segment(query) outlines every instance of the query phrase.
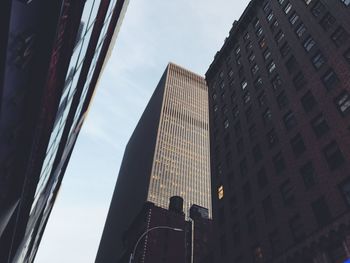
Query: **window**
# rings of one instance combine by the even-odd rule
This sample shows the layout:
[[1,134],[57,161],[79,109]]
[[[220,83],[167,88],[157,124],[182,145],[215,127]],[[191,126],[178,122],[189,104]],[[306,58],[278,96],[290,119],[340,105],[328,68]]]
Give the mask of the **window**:
[[300,215],[298,213],[291,218],[289,220],[289,226],[295,242],[297,243],[301,241],[301,240],[305,238],[305,234],[304,230],[303,221]]
[[332,34],[331,38],[335,44],[335,45],[339,47],[344,44],[347,43],[348,37],[349,39],[349,34],[345,31],[343,27],[339,26],[336,31]]
[[259,19],[256,19],[254,22],[254,28],[256,29],[260,26],[260,22]]
[[266,109],[263,115],[263,120],[265,125],[271,122],[272,120],[272,113],[270,109],[268,109],[270,108]]
[[263,31],[262,27],[259,27],[256,32],[256,33],[258,37],[262,36],[263,32]]
[[290,53],[291,49],[288,43],[286,41],[281,48],[280,50],[282,57],[285,57]]
[[286,181],[281,184],[280,189],[281,194],[285,205],[289,205],[293,203],[294,201],[294,189],[292,184],[291,183],[290,179],[287,179]]
[[279,4],[282,5],[287,1],[285,0],[278,0]]
[[335,141],[332,141],[331,143],[326,146],[323,150],[324,155],[330,169],[333,170],[334,170],[340,167],[345,161],[344,157],[337,144]]
[[246,50],[248,51],[253,48],[252,42],[250,40],[246,46]]
[[253,124],[249,129],[249,135],[250,139],[254,140],[255,139],[257,135],[256,126]]
[[316,184],[316,174],[314,168],[314,167],[311,161],[309,161],[300,168],[299,171],[303,179],[304,184],[306,189],[309,189]]
[[298,64],[294,56],[292,56],[287,60],[286,65],[286,67],[289,73],[291,73],[295,71],[297,69],[298,65]]
[[248,233],[253,234],[251,233],[255,233],[257,229],[256,228],[256,221],[254,211],[249,211],[251,212],[247,213],[246,217],[247,227]]
[[279,90],[282,86],[283,82],[282,84],[282,80],[278,74],[272,79],[272,87],[274,91],[275,91]]
[[284,32],[281,30],[276,34],[275,39],[276,43],[279,43],[277,44],[281,43],[285,36]]
[[266,49],[263,53],[264,59],[265,61],[269,59],[271,56],[271,51],[268,49]]
[[271,74],[275,71],[276,67],[275,63],[273,62],[275,61],[271,61],[269,64],[267,69],[268,69],[269,74]]
[[230,79],[233,77],[234,73],[233,69],[232,68],[230,69],[228,74]]
[[328,11],[323,18],[320,23],[321,27],[326,31],[327,31],[335,24],[336,20]]
[[257,176],[257,183],[260,188],[264,188],[268,183],[268,179],[266,173],[265,168],[262,168],[258,171]]
[[277,134],[274,129],[273,129],[269,131],[266,136],[267,137],[267,141],[270,148],[271,148],[277,144],[278,143],[278,139]]
[[348,206],[349,205],[350,207],[350,179],[348,178],[347,180],[340,185],[341,192],[343,195]]
[[244,90],[247,88],[248,84],[246,80],[243,80],[241,83],[241,89]]
[[266,47],[267,46],[265,38],[262,38],[259,42],[260,49],[261,47],[262,49]]
[[335,103],[340,113],[344,116],[345,116],[350,113],[350,96],[348,92],[347,91],[343,91],[337,98],[336,96]]
[[290,141],[292,149],[295,155],[298,156],[305,152],[306,148],[303,140],[301,135],[299,133],[294,137]]
[[305,4],[308,5],[313,1],[311,0],[304,0]]
[[250,36],[248,31],[244,36],[244,40],[246,41],[250,39]]
[[283,91],[278,95],[277,100],[277,102],[280,109],[281,109],[285,108],[288,104],[289,101],[287,96],[286,95],[284,91]]
[[246,176],[248,171],[247,162],[245,158],[242,160],[241,161],[239,167],[240,165],[240,172],[241,176]]
[[350,49],[349,49],[344,53],[344,57],[348,64],[349,63],[350,65]]
[[233,118],[236,119],[239,115],[239,111],[238,106],[234,106],[233,111],[232,109],[233,114]]
[[316,44],[315,40],[310,36],[308,36],[308,38],[304,41],[303,45],[304,49],[308,52],[312,51],[311,50]]
[[220,84],[220,89],[223,90],[225,86],[225,82],[223,80]]
[[311,204],[312,209],[316,220],[319,225],[319,226],[323,226],[331,222],[331,214],[328,206],[324,197],[322,196]]
[[255,60],[255,56],[256,57],[254,53],[251,53],[249,57],[249,62],[251,63]]
[[255,162],[256,162],[260,161],[263,157],[261,149],[259,144],[258,144],[254,146],[253,149],[253,155]]
[[300,90],[301,89],[305,86],[307,82],[305,78],[303,73],[300,70],[300,72],[296,74],[296,75],[293,79],[293,83],[296,89],[296,90]]
[[344,5],[348,7],[349,5],[350,7],[350,0],[340,0]]
[[281,174],[286,168],[286,166],[285,161],[283,157],[282,152],[280,152],[276,154],[273,158],[273,162],[275,170],[277,175]]
[[213,100],[215,101],[217,97],[216,93],[213,93],[212,96]]
[[305,25],[302,23],[296,28],[296,32],[295,30],[296,33],[299,38],[303,38],[302,37],[306,31],[307,30]]
[[299,15],[294,11],[291,16],[290,15],[289,21],[292,25],[296,24],[296,23],[299,19]]
[[221,177],[222,173],[222,168],[221,164],[218,164],[216,167],[216,171],[217,177]]
[[261,107],[266,106],[267,102],[267,100],[266,95],[264,91],[262,91],[259,96],[258,98],[259,106]]
[[314,107],[317,103],[311,91],[309,90],[308,90],[305,95],[301,98],[301,102],[303,107],[305,111],[306,112],[310,112]]
[[292,4],[290,3],[288,3],[284,9],[285,14],[289,14],[292,8]]
[[252,193],[251,186],[249,182],[248,182],[244,184],[243,187],[243,198],[245,202],[250,202],[252,198]]
[[253,248],[253,252],[254,262],[259,263],[265,262],[264,259],[264,255],[263,250],[261,246],[257,246]]
[[318,70],[319,69],[324,65],[326,61],[324,56],[323,55],[319,50],[316,55],[312,58],[312,63],[314,67]]
[[322,80],[327,90],[331,90],[336,87],[339,82],[339,80],[335,72],[331,69],[330,69],[323,75]]
[[255,80],[254,85],[255,89],[258,90],[262,88],[263,84],[262,78],[260,77],[259,77]]
[[224,122],[224,128],[227,129],[228,129],[229,125],[229,120],[226,119]]
[[324,114],[320,114],[314,118],[311,122],[312,127],[314,132],[317,137],[320,137],[328,132],[330,128],[323,115]]
[[259,71],[259,67],[256,63],[251,69],[252,74],[254,75]]
[[313,8],[312,8],[311,12],[315,17],[319,17],[326,11],[326,7],[325,6],[321,1],[317,1],[317,2]]
[[240,54],[241,50],[239,46],[235,49],[235,54],[238,55]]
[[220,185],[218,188],[218,198],[219,200],[223,199],[224,195],[224,189],[223,185]]
[[283,119],[285,126],[287,130],[290,130],[297,125],[297,121],[295,116],[292,111],[289,111],[288,113],[284,115]]
[[268,222],[272,219],[274,218],[275,212],[273,205],[271,196],[269,195],[262,201],[262,205],[266,222]]
[[241,63],[241,58],[239,55],[238,58],[237,57],[236,62],[237,66],[241,66],[242,62]]
[[268,2],[264,5],[263,9],[265,13],[268,13],[271,9],[270,3]]
[[267,21],[270,22],[272,21],[274,17],[274,13],[271,11],[267,16]]
[[244,94],[243,99],[244,104],[246,104],[250,102],[251,101],[251,97],[249,91],[248,91]]
[[279,25],[278,20],[275,19],[271,26],[271,31],[274,32],[278,29]]

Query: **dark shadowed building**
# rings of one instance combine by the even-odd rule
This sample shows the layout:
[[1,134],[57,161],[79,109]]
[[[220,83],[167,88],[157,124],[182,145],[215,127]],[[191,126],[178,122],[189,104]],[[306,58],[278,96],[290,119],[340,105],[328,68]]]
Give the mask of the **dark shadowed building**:
[[[184,212],[182,210],[182,201],[181,197],[173,197],[170,202],[169,209],[159,207],[150,202],[146,202],[141,211],[124,234],[123,243],[125,250],[123,257],[118,263],[129,263],[130,255],[133,251],[138,240],[143,233],[149,230],[148,234],[141,239],[136,248],[133,262],[154,263],[177,263],[181,262],[186,263],[214,262],[212,261],[202,261],[208,258],[207,251],[211,251],[212,231],[212,220],[208,218],[208,209],[196,205],[192,205],[190,215],[192,220],[186,220]],[[162,228],[151,230],[154,227],[158,227],[163,226],[184,230],[181,232],[169,229],[162,229]],[[202,213],[192,212],[192,209],[196,210],[201,210]]]
[[99,77],[109,57],[127,7],[128,1],[120,0],[5,0],[0,3],[0,146],[0,262],[32,262],[35,256],[76,140],[82,125]]
[[350,62],[350,2],[346,0],[253,0],[248,6],[239,20],[234,23],[229,35],[206,74],[209,91],[213,211],[216,239],[216,262],[251,263],[255,262],[282,263],[341,263],[350,257]]
[[149,201],[162,208],[167,208],[170,196],[181,196],[184,200],[184,209],[185,217],[188,218],[190,206],[196,204],[208,208],[211,215],[211,196],[209,157],[209,147],[208,102],[207,88],[204,78],[172,63],[169,63],[130,139],[126,148],[104,229],[96,259],[96,262],[115,262],[123,254],[122,236],[142,208],[145,202]]

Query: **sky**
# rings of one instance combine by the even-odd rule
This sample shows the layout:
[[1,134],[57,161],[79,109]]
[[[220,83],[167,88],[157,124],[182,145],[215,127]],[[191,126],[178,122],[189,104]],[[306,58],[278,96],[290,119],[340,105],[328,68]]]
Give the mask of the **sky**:
[[170,61],[204,76],[216,53],[221,47],[231,28],[233,21],[239,18],[249,1],[245,0],[131,0],[110,60],[102,76],[88,116],[84,124],[76,144],[55,205],[49,220],[34,263],[85,263],[94,262],[125,147],[163,72]]

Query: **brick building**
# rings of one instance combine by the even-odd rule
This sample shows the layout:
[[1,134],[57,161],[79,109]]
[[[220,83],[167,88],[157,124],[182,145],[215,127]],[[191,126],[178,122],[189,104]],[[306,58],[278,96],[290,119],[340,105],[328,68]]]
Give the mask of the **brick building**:
[[304,262],[341,263],[350,257],[350,43],[350,2],[346,0],[282,0],[256,1],[252,0],[239,20],[234,23],[229,35],[206,74],[209,91],[213,212],[217,245],[215,262],[254,262],[299,263]]

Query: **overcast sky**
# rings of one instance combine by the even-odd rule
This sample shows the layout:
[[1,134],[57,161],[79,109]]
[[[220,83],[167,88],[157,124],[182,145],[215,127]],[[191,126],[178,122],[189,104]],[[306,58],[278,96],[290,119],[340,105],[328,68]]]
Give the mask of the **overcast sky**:
[[217,51],[221,48],[234,20],[238,19],[249,1],[242,0],[131,0],[111,58],[101,80],[89,114],[81,132],[74,150],[58,197],[45,231],[35,262],[40,263],[85,263],[94,262],[124,150],[125,146],[162,74],[169,60],[199,74],[204,75]]

